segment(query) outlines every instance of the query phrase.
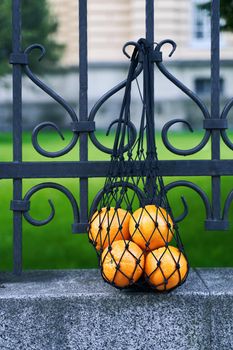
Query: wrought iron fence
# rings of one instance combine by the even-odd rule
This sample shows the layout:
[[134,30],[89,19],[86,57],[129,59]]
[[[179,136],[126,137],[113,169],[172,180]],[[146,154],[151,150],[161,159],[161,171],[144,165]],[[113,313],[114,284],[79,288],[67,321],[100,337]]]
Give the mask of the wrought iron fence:
[[[21,45],[21,0],[12,0],[12,24],[13,28],[12,51],[10,62],[13,66],[13,162],[0,162],[0,179],[13,179],[13,199],[10,206],[13,212],[14,262],[14,272],[19,275],[22,270],[22,220],[23,216],[30,224],[40,226],[52,221],[55,212],[53,204],[50,200],[51,212],[48,218],[40,221],[33,219],[30,215],[30,201],[33,194],[45,188],[52,188],[62,192],[66,195],[72,205],[74,221],[73,226],[73,233],[86,232],[88,224],[88,179],[95,177],[106,177],[109,166],[109,161],[88,161],[88,137],[101,152],[111,154],[112,150],[101,144],[95,134],[95,115],[104,102],[125,86],[125,80],[107,93],[96,103],[88,117],[88,103],[87,28],[87,0],[79,1],[79,113],[79,117],[66,101],[37,77],[31,70],[29,61],[30,53],[37,48],[41,51],[40,60],[45,54],[45,48],[38,44],[33,44],[23,51]],[[165,146],[173,153],[179,155],[189,155],[199,152],[209,141],[211,145],[211,160],[167,160],[159,161],[158,175],[165,176],[210,176],[212,183],[212,198],[210,199],[204,191],[194,183],[183,180],[172,182],[165,187],[167,192],[176,187],[182,186],[190,188],[198,193],[204,203],[206,212],[205,226],[207,230],[224,230],[228,228],[228,218],[229,210],[233,197],[233,189],[227,196],[223,210],[221,206],[221,176],[233,175],[233,160],[220,160],[220,142],[221,138],[228,147],[233,150],[233,144],[227,134],[227,118],[233,104],[232,98],[220,113],[220,79],[219,75],[220,65],[219,50],[220,0],[212,0],[211,19],[211,110],[209,111],[201,99],[168,71],[163,62],[162,55],[162,46],[169,43],[172,47],[171,56],[177,47],[173,40],[164,40],[155,46],[153,59],[150,66],[150,73],[153,77],[155,65],[160,70],[162,74],[194,101],[201,111],[203,116],[203,127],[205,131],[202,141],[195,147],[185,150],[179,149],[169,142],[168,133],[171,126],[177,123],[185,123],[192,130],[191,126],[187,121],[180,119],[172,120],[164,125],[162,132],[162,138]],[[62,136],[59,127],[51,121],[39,124],[32,132],[32,144],[36,151],[46,157],[55,158],[68,153],[79,141],[80,149],[80,161],[64,162],[23,162],[22,157],[22,75],[23,71],[36,85],[49,95],[67,111],[71,119],[72,141],[63,149],[53,153],[42,148],[38,140],[38,134],[48,126],[53,128]],[[54,182],[45,182],[31,188],[25,195],[22,191],[22,181],[27,178],[79,178],[80,194],[79,203],[73,194],[66,187]],[[146,20],[146,39],[154,46],[154,0],[145,0]],[[139,170],[143,168],[136,163],[143,161],[136,161],[130,164],[132,176],[137,176]],[[188,207],[186,202],[183,198],[184,212],[179,218],[179,222],[188,214]],[[151,115],[154,115],[153,106]],[[127,163],[124,170],[127,171]],[[153,83],[151,88],[154,92]],[[141,72],[137,71],[136,75]]]

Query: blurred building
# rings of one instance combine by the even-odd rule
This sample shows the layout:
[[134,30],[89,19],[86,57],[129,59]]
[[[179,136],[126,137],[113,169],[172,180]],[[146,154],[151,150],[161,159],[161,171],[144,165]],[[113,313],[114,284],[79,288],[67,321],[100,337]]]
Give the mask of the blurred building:
[[[89,58],[90,62],[118,62],[123,60],[121,48],[124,43],[129,40],[136,40],[141,37],[145,37],[145,0],[88,0],[88,26]],[[202,60],[209,59],[210,39],[210,20],[208,14],[204,11],[200,10],[197,5],[207,0],[154,0],[155,12],[155,41],[159,41],[169,37],[177,42],[178,48],[173,60]],[[72,0],[66,1],[60,0],[48,0],[52,10],[59,22],[59,29],[57,35],[57,39],[61,42],[66,44],[66,51],[62,59],[62,65],[69,66],[77,65],[78,57],[78,0]],[[232,49],[233,41],[233,35],[225,32],[222,36],[222,59],[233,59]]]
[[[123,55],[121,49],[124,43],[129,40],[135,40],[145,36],[145,0],[88,0],[88,45],[90,77],[89,82],[89,91],[90,105],[106,91],[124,77],[127,61]],[[209,106],[210,100],[210,18],[206,11],[201,10],[198,5],[207,0],[155,0],[155,42],[171,37],[177,44],[177,49],[172,58],[167,60],[167,64],[172,73],[186,85],[198,94]],[[155,76],[155,88],[156,110],[161,125],[172,116],[177,116],[192,120],[198,125],[202,125],[202,120],[199,111],[189,99],[164,77],[156,71]],[[60,24],[59,31],[57,35],[58,40],[66,43],[66,51],[61,63],[65,66],[76,66],[78,61],[78,4],[76,0],[65,2],[61,0],[48,0]],[[233,95],[231,84],[233,77],[233,33],[221,33],[221,82],[222,104]],[[114,105],[111,101],[104,111],[107,117]],[[134,105],[139,103],[137,94]]]
[[[136,40],[141,37],[145,37],[145,0],[88,0],[88,47],[89,69],[89,109],[101,95],[124,78],[127,72],[128,60],[122,53],[122,45],[129,40]],[[177,49],[172,57],[169,59],[165,47],[164,51],[164,58],[168,69],[187,86],[194,91],[209,105],[210,101],[210,19],[207,12],[197,6],[207,0],[154,0],[155,8],[155,42],[168,38],[173,39],[177,44]],[[78,101],[78,0],[48,0],[52,12],[59,22],[59,28],[55,38],[60,42],[65,43],[66,48],[60,63],[63,68],[61,74],[45,76],[46,82],[50,85],[77,109]],[[201,113],[191,100],[156,70],[155,75],[155,101],[157,121],[160,127],[173,117],[180,117],[190,120],[198,126],[202,125]],[[30,126],[30,118],[26,118],[27,114],[34,115],[33,121],[48,119],[46,111],[50,105],[50,118],[66,122],[63,109],[56,105],[47,95],[40,91],[27,80],[25,80],[24,87],[25,114],[26,125]],[[221,33],[221,105],[229,98],[233,96],[232,82],[233,78],[233,33]],[[99,126],[104,127],[107,120],[117,116],[122,96],[118,94],[103,106],[99,120]],[[136,87],[133,91],[133,108],[137,111],[140,107],[140,99]],[[168,45],[167,50],[171,49]]]

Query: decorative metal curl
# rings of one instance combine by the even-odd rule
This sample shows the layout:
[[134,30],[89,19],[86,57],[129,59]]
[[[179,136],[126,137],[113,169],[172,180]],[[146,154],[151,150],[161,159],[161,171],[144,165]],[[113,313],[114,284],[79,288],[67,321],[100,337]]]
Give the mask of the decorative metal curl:
[[205,133],[204,137],[200,143],[196,146],[188,150],[184,150],[178,149],[171,144],[168,137],[168,133],[170,128],[174,125],[178,123],[182,123],[186,125],[191,133],[192,131],[193,133],[193,128],[189,122],[183,119],[175,119],[170,121],[165,124],[162,130],[162,138],[163,142],[167,149],[169,149],[172,153],[185,156],[188,155],[196,153],[202,149],[205,146],[209,139],[209,136],[207,132]]
[[171,57],[175,51],[177,47],[177,44],[171,39],[165,39],[163,40],[158,43],[157,44],[155,48],[156,49],[154,50],[159,52],[161,50],[162,46],[164,46],[166,44],[170,44],[172,46],[172,50],[170,52],[168,56]]
[[[182,119],[176,119],[165,124],[162,131],[162,138],[165,146],[173,153],[180,155],[190,155],[199,152],[207,143],[209,139],[211,134],[210,130],[206,130],[203,138],[199,144],[195,147],[187,150],[182,150],[172,146],[168,139],[168,132],[171,126],[177,123],[181,122],[186,124],[191,132],[193,131],[191,125],[186,121]],[[206,106],[202,100],[192,91],[181,82],[174,76],[170,73],[164,65],[163,62],[158,60],[156,64],[158,68],[161,72],[164,75],[176,86],[194,101],[194,102],[199,108],[203,114],[204,118],[208,119],[210,118],[210,114]],[[161,52],[162,47],[166,44],[172,45],[172,49],[169,55],[170,58],[176,50],[176,43],[170,39],[166,39],[157,44],[154,50],[156,53]]]
[[[226,119],[233,105],[233,98],[229,100],[223,109],[223,110],[220,117],[222,119]],[[233,150],[233,141],[232,143],[227,134],[227,133],[226,129],[222,129],[221,131],[220,129],[221,135],[221,136],[225,144],[232,150]]]
[[[76,145],[78,138],[79,134],[73,131],[73,137],[69,144],[63,149],[59,151],[54,152],[50,152],[43,149],[39,144],[38,140],[38,136],[40,131],[47,127],[51,127],[56,130],[63,140],[65,139],[61,131],[57,125],[51,122],[45,122],[38,124],[34,129],[32,133],[32,143],[37,152],[46,157],[52,157],[52,158],[61,156],[67,153]],[[73,108],[60,96],[39,79],[31,70],[28,64],[24,65],[24,70],[26,74],[39,88],[45,92],[50,96],[57,102],[67,111],[73,122],[77,122],[78,120],[77,116]],[[31,52],[35,49],[40,49],[41,53],[38,59],[40,61],[44,56],[46,52],[45,48],[39,44],[33,44],[26,48],[24,52],[26,55],[30,55]]]
[[[137,137],[137,131],[135,125],[130,121],[129,120],[126,124],[124,121],[120,121],[123,125],[124,122],[129,128],[130,133],[128,134],[130,135],[129,139],[129,143],[123,148],[123,152],[126,152],[131,149],[131,148],[135,142]],[[119,124],[119,123],[119,119],[115,119],[117,120],[112,121],[108,128],[106,132],[106,136],[108,136],[113,125],[115,124]]]
[[139,43],[134,41],[129,41],[127,42],[126,42],[122,49],[122,50],[124,54],[127,58],[131,59],[131,56],[127,53],[126,48],[130,46],[132,46],[136,48],[138,48],[139,52],[141,49],[141,47]]
[[[202,200],[205,206],[206,214],[206,220],[211,219],[211,207],[208,196],[206,194],[200,187],[193,183],[188,181],[182,180],[178,180],[180,181],[176,181],[169,184],[164,187],[165,192],[167,192],[172,189],[178,187],[187,187],[192,189],[197,193],[198,193]],[[186,201],[184,197],[181,197],[182,202],[184,207],[184,211],[179,217],[175,218],[175,222],[177,223],[181,221],[187,216],[188,212],[188,206]]]
[[[46,182],[37,185],[33,187],[28,191],[24,197],[25,202],[26,201],[30,201],[31,197],[37,192],[43,189],[50,188],[55,189],[61,192],[66,195],[66,196],[69,200],[72,206],[73,212],[74,221],[75,223],[79,223],[80,219],[79,213],[79,209],[75,199],[73,195],[68,189],[61,185],[56,183],[50,182]],[[23,212],[24,218],[31,224],[35,226],[40,226],[50,223],[53,218],[55,214],[55,208],[53,202],[49,199],[48,201],[51,208],[51,212],[47,219],[41,220],[37,220],[31,217],[29,213],[29,211]]]
[[[103,95],[96,103],[91,110],[89,116],[88,120],[93,122],[97,113],[101,107],[107,100],[126,86],[127,79],[125,79],[125,80],[118,84],[110,90]],[[96,137],[95,132],[90,132],[89,135],[92,142],[98,149],[105,153],[109,154],[113,154],[113,149],[107,147],[100,143]],[[125,152],[133,145],[130,145],[136,141],[135,129],[136,130],[134,125],[130,121],[129,125],[131,132],[131,140],[130,144],[126,145],[124,149],[124,153]],[[132,81],[133,80],[134,80],[139,76],[142,71],[143,67],[141,63],[138,63],[138,65],[134,73]],[[129,42],[124,45],[123,50],[124,54],[129,58],[131,58],[126,51],[126,47],[130,45],[134,45],[134,46],[138,45],[137,43],[133,42]]]
[[106,193],[110,193],[114,188],[118,188],[122,187],[131,189],[134,193],[135,192],[138,198],[140,204],[142,207],[145,203],[145,196],[144,194],[138,187],[131,183],[126,181],[124,182],[116,182],[112,184],[110,184],[106,186],[98,192],[93,201],[90,210],[90,216],[92,216],[96,210],[99,204],[103,197]]

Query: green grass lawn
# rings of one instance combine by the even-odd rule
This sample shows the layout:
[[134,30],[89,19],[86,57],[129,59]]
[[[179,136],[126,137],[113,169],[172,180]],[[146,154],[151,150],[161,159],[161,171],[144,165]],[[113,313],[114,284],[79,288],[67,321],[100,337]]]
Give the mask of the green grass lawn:
[[[52,222],[45,226],[35,227],[23,221],[23,256],[25,269],[88,268],[97,266],[97,261],[95,251],[88,241],[86,234],[71,234],[72,212],[70,204],[62,194],[55,190],[43,190],[33,197],[31,205],[31,215],[38,219],[44,219],[49,213],[48,199],[52,199],[55,206],[56,214]],[[189,208],[189,215],[179,226],[181,235],[192,266],[233,266],[233,230],[225,231],[204,231],[204,206],[199,196],[190,189],[181,188],[172,190],[169,196],[170,203],[176,216],[182,211],[180,195],[185,195]],[[0,185],[1,200],[0,205],[0,270],[12,270],[12,212],[8,209],[12,198],[12,180],[1,180]],[[190,148],[199,143],[203,134],[199,132],[195,133],[178,132],[171,135],[171,140],[178,148]],[[64,146],[64,142],[68,142],[71,135],[65,132],[65,141],[60,140],[58,136],[48,132],[40,136],[40,143],[48,150],[57,150]],[[32,147],[29,133],[24,133],[23,156],[23,161],[51,161],[41,156]],[[10,134],[0,134],[0,161],[12,161],[12,142]],[[79,179],[56,179],[51,181],[59,183],[69,188],[79,201]],[[158,134],[157,140],[159,159],[182,159],[182,157],[172,155],[163,145]],[[210,195],[210,188],[211,182],[209,178],[200,177],[186,179],[194,182]],[[90,202],[103,184],[103,179],[91,179],[89,182]],[[109,155],[99,152],[89,141],[89,159],[102,160],[109,159]],[[227,194],[233,187],[232,177],[222,178],[222,199],[226,198]],[[210,143],[201,152],[185,159],[210,159]],[[78,146],[68,154],[55,160],[57,161],[78,160]],[[34,185],[43,181],[50,181],[47,179],[38,180],[24,180],[23,185],[24,193]],[[104,137],[100,132],[97,137],[107,146],[111,146],[113,142],[113,136]],[[222,158],[228,159],[232,158],[233,153],[222,144]],[[170,182],[180,178],[166,178],[164,182]],[[230,216],[233,223],[232,210]]]

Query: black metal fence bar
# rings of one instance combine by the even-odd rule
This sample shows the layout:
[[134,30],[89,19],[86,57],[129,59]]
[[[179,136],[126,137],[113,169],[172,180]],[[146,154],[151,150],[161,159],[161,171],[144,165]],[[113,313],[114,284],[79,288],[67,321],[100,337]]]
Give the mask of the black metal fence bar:
[[[88,41],[87,36],[87,0],[79,1],[79,80],[79,121],[87,121],[88,115],[88,93],[87,95],[88,87],[88,76],[87,53],[87,45]],[[81,223],[86,223],[88,216],[88,179],[85,177],[80,177],[80,219]],[[81,133],[80,138],[80,161],[88,161],[88,133]]]
[[[146,86],[146,82],[148,78],[144,70],[143,71],[144,100],[144,104],[147,106],[146,111],[146,118],[148,127],[146,128],[147,138],[147,158],[150,158],[155,151],[155,135],[154,112],[154,62],[151,60],[148,65],[149,70],[150,84],[150,91],[147,91]],[[148,42],[151,46],[150,52],[153,53],[154,41],[154,0],[147,0],[146,3],[145,15],[146,19],[145,28],[146,26],[146,38]],[[146,187],[149,194],[150,192],[150,196],[153,196],[154,188],[154,182],[153,178],[149,179],[148,177]],[[152,98],[148,97],[152,95]]]
[[[154,43],[154,0],[150,0],[146,1],[146,38],[153,47]],[[151,63],[150,70],[150,74],[152,78],[151,81],[151,86],[152,94],[154,97],[154,65],[152,61]],[[151,109],[151,114],[154,115],[154,104],[152,104]],[[154,118],[152,118],[152,121],[154,125]]]
[[[19,165],[22,161],[22,65],[15,63],[13,65],[13,161],[18,163]],[[17,203],[22,200],[22,178],[13,178],[13,194],[12,209],[14,209],[13,214],[13,228],[14,232],[13,237],[13,256],[14,265],[13,269],[15,274],[20,274],[22,269],[22,212],[19,210],[17,210]],[[21,50],[21,0],[12,0],[12,46],[13,54],[16,55],[20,54]]]
[[[154,44],[154,0],[150,0],[146,1],[146,24],[145,22],[146,30],[146,38],[151,45],[153,46]],[[151,86],[152,94],[154,97],[154,64],[155,63],[151,62],[150,68],[151,82]],[[151,109],[151,115],[154,116],[154,104],[152,104]],[[154,130],[154,118],[152,118],[153,128]]]
[[[211,5],[211,119],[220,119],[220,81],[219,77],[220,61],[219,49],[220,31],[220,0],[213,0]],[[222,219],[221,218],[221,180],[219,176],[212,176],[212,205],[213,217],[218,220]],[[211,147],[212,159],[219,160],[220,158],[220,130],[214,129],[216,130],[212,130]],[[206,224],[207,228],[211,224]]]
[[[88,161],[84,162],[80,161],[81,162],[30,162],[16,163],[8,162],[0,163],[0,179],[39,178],[82,178],[105,177],[106,173],[109,168],[109,161]],[[232,160],[169,160],[171,161],[162,160],[158,162],[158,175],[165,176],[232,176],[233,172],[233,164]],[[130,163],[131,174],[137,176],[141,173],[142,166],[138,162]]]

